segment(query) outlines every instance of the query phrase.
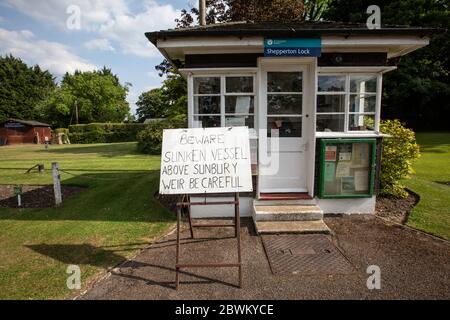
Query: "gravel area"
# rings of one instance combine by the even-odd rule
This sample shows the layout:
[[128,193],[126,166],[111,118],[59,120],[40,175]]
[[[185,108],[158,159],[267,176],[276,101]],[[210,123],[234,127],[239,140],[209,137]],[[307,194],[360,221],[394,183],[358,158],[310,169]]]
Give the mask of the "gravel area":
[[[241,230],[243,263],[243,289],[237,288],[237,270],[229,268],[214,269],[194,268],[183,270],[181,274],[181,285],[178,291],[174,290],[175,234],[170,234],[144,250],[133,259],[114,269],[109,276],[96,283],[81,299],[450,299],[450,246],[448,242],[438,240],[423,234],[401,227],[388,225],[374,216],[345,216],[324,219],[333,232],[329,237],[355,267],[355,273],[343,275],[336,274],[298,275],[272,275],[260,238],[255,235],[251,220],[244,218]],[[188,230],[183,229],[182,262],[207,262],[236,261],[236,240],[232,236],[232,230],[220,229],[198,229],[194,240],[188,239]],[[369,265],[378,265],[381,269],[381,290],[369,290],[366,286],[367,275],[366,270]]]
[[409,215],[414,207],[419,201],[419,196],[413,193],[409,193],[408,197],[404,199],[391,197],[377,197],[376,206],[376,215],[387,219],[394,222],[404,224],[407,222]]

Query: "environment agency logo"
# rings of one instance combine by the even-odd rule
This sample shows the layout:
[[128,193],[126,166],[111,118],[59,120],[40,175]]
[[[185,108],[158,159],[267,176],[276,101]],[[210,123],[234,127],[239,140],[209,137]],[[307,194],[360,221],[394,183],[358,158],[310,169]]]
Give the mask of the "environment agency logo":
[[268,39],[267,42],[268,45],[273,45],[273,40],[272,39]]

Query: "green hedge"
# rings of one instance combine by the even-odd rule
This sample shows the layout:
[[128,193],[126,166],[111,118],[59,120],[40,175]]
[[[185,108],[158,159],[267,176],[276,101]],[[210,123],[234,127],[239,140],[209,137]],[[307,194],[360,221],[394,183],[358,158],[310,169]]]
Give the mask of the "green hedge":
[[142,131],[147,125],[140,123],[132,123],[128,124],[120,123],[91,123],[92,124],[69,125],[69,137],[72,143],[79,143],[83,144],[94,143],[126,142],[132,141],[136,141],[138,132]]
[[138,145],[137,146],[139,152],[150,154],[161,154],[162,138],[163,129],[167,129],[182,128],[187,126],[184,120],[161,120],[152,122],[146,125],[146,128],[137,134]]

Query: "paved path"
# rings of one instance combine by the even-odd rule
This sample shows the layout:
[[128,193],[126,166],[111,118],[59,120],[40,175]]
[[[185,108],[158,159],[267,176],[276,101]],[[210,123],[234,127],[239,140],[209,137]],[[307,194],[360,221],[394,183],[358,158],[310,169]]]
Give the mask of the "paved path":
[[[115,269],[109,277],[99,282],[81,298],[86,299],[437,299],[450,299],[450,245],[417,232],[386,224],[373,216],[353,216],[349,217],[326,218],[325,221],[334,233],[330,238],[345,254],[355,268],[355,273],[348,275],[272,275],[260,238],[255,235],[250,221],[244,222],[241,230],[243,249],[244,276],[243,289],[236,288],[237,271],[233,269],[186,269],[181,275],[181,285],[178,291],[174,290],[174,269],[175,249],[174,234],[168,236],[143,251],[134,259]],[[214,229],[195,231],[203,239],[186,240],[182,248],[183,262],[198,262],[202,256],[205,261],[216,262],[235,259],[235,242],[231,230]],[[381,290],[368,290],[366,286],[366,268],[370,265],[378,265],[381,269]],[[182,237],[187,238],[189,233],[185,230]],[[202,237],[213,237],[208,239]]]

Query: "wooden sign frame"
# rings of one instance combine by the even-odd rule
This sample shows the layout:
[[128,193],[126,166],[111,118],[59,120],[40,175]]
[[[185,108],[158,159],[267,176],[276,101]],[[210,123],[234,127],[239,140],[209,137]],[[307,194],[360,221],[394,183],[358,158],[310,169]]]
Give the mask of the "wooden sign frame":
[[[176,271],[175,284],[175,289],[178,290],[180,281],[179,277],[180,269],[189,268],[214,268],[231,267],[238,268],[238,274],[239,280],[238,287],[242,288],[242,266],[241,247],[240,226],[239,193],[234,193],[234,201],[222,201],[206,202],[206,197],[204,202],[192,202],[189,195],[183,195],[180,202],[177,203],[177,216],[176,239],[176,262],[175,267]],[[180,233],[181,214],[183,213],[187,215],[190,231],[191,238],[194,239],[194,228],[219,228],[230,227],[235,229],[235,237],[237,240],[237,247],[238,259],[237,263],[200,263],[188,264],[180,262],[180,248],[181,244]],[[218,205],[226,205],[228,204],[234,204],[234,222],[226,224],[193,224],[191,213],[191,206]]]

